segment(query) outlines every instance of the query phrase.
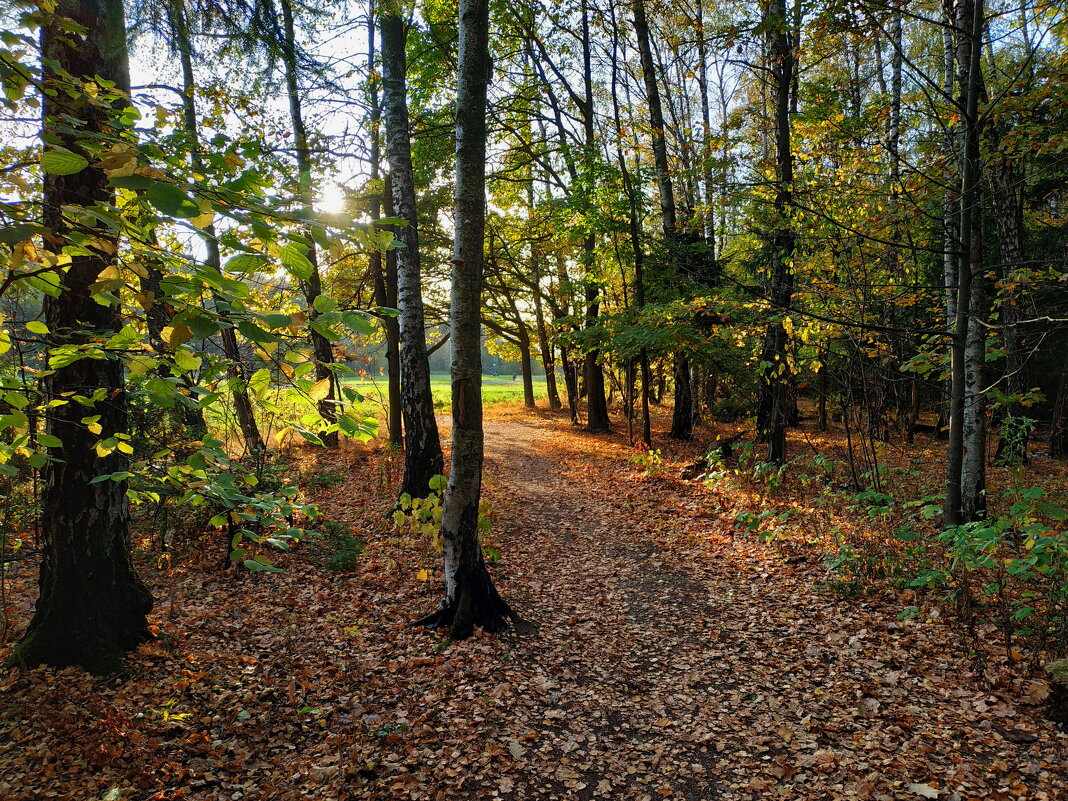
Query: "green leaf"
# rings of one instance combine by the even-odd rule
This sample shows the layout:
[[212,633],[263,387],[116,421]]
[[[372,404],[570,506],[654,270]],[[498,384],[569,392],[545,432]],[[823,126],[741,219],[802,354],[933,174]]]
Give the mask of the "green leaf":
[[72,175],[80,172],[89,166],[89,161],[84,157],[63,148],[53,148],[42,153],[40,162],[43,170],[47,173],[54,175]]
[[313,308],[320,313],[328,313],[337,308],[338,303],[334,298],[324,295],[318,295],[313,302]]
[[363,313],[354,310],[342,313],[341,318],[345,325],[355,333],[367,336],[375,334],[376,326],[370,317]]
[[54,298],[58,298],[62,292],[58,273],[49,271],[28,276],[23,280],[30,286]]
[[312,275],[315,268],[311,261],[304,255],[307,248],[299,243],[289,242],[280,249],[280,258],[283,266],[296,278],[300,280],[308,280]]
[[199,205],[184,191],[174,184],[163,181],[155,181],[145,193],[145,198],[161,213],[168,216],[189,219],[199,216],[201,212]]
[[45,232],[49,230],[43,226],[32,224],[16,224],[0,229],[0,244],[12,245],[29,239],[35,235]]
[[279,338],[247,320],[241,320],[238,325],[238,329],[241,334],[250,340],[259,344],[267,344],[279,341]]
[[253,572],[283,572],[281,569],[268,564],[264,564],[253,559],[247,559],[243,561],[243,565],[249,570]]
[[198,338],[203,339],[212,336],[220,330],[218,322],[212,318],[204,316],[191,315],[189,316],[183,316],[181,320],[193,333]]
[[62,447],[63,442],[59,438],[49,434],[39,434],[37,438],[40,444],[45,447],[56,448]]
[[249,274],[254,273],[262,268],[269,263],[269,258],[261,254],[243,253],[230,258],[225,265],[225,271]]
[[286,327],[292,324],[293,320],[291,315],[276,313],[267,313],[269,314],[258,315],[267,325],[274,329]]
[[174,356],[175,364],[181,372],[192,372],[200,369],[203,360],[184,347],[180,347],[175,351]]
[[33,320],[26,323],[27,330],[36,334],[45,335],[50,332],[48,327],[45,323],[35,320]]
[[323,337],[332,342],[341,340],[341,335],[329,325],[329,323],[320,318],[310,320],[309,324],[312,329],[322,335]]
[[109,183],[112,187],[128,189],[134,191],[143,191],[148,189],[153,183],[153,179],[139,175],[132,175],[110,178]]

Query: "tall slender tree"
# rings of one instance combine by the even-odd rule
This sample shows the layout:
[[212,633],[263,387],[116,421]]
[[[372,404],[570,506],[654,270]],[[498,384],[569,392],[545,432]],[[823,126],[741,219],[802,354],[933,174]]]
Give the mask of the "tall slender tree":
[[416,622],[421,625],[450,626],[453,639],[469,637],[476,625],[492,631],[502,629],[516,615],[498,593],[486,568],[479,540],[479,512],[484,449],[482,417],[480,309],[485,241],[485,182],[487,139],[487,94],[492,66],[489,53],[489,0],[459,0],[459,58],[456,109],[455,226],[450,318],[453,348],[452,371],[452,402],[453,426],[450,474],[445,498],[441,530],[444,548],[445,598],[438,610]]
[[[664,239],[669,250],[671,265],[675,272],[679,271],[681,254],[674,190],[669,169],[665,131],[665,124],[655,63],[653,57],[649,25],[643,0],[634,2],[634,29],[637,37],[649,111],[655,169],[659,191]],[[693,417],[693,400],[691,390],[689,360],[684,352],[680,351],[674,355],[675,396],[670,436],[677,439],[690,439],[692,435]]]
[[792,42],[786,0],[768,0],[764,6],[764,24],[766,28],[768,61],[772,84],[774,133],[775,193],[772,227],[769,238],[771,254],[769,297],[773,318],[767,323],[761,355],[761,373],[758,388],[758,436],[768,447],[768,461],[782,464],[786,458],[786,434],[789,413],[790,377],[787,357],[788,337],[784,319],[793,297],[794,274],[792,260],[796,237],[790,218],[793,188],[793,160],[790,124],[791,94],[795,78],[796,54]]
[[960,198],[957,252],[957,287],[953,335],[951,343],[951,403],[944,516],[946,526],[974,521],[985,512],[986,417],[983,378],[985,363],[985,328],[980,319],[984,304],[981,160],[981,125],[980,106],[985,93],[982,65],[982,46],[985,28],[984,0],[961,0],[959,8],[957,54],[959,99],[958,106],[963,128],[960,161]]
[[[197,88],[193,66],[194,48],[189,22],[186,0],[169,0],[165,10],[172,44],[178,52],[182,75],[182,99],[183,121],[190,148],[190,161],[194,171],[201,174],[205,172],[200,135],[196,96]],[[265,447],[248,390],[248,376],[236,333],[232,325],[224,325],[219,332],[223,351],[227,361],[228,384],[233,400],[235,414],[246,449],[253,453],[262,451]],[[220,275],[224,273],[217,233],[214,223],[208,223],[200,233],[205,248],[206,264]]]
[[[314,215],[314,198],[311,151],[303,110],[299,82],[298,46],[292,0],[280,0],[283,26],[280,44],[290,119],[293,133],[301,209],[309,218]],[[325,396],[318,401],[318,413],[328,423],[336,422],[338,417],[336,377],[330,368],[334,361],[331,341],[313,324],[320,311],[319,298],[323,295],[322,274],[319,262],[317,246],[309,228],[307,260],[310,264],[309,275],[300,281],[308,306],[308,315],[312,323],[309,328],[316,379],[329,382],[329,388]],[[337,445],[338,437],[336,430],[326,437],[327,444]]]
[[[368,0],[367,20],[370,147],[369,167],[371,180],[374,187],[371,198],[371,223],[377,225],[382,213],[383,201],[387,207],[387,217],[393,217],[392,179],[388,176],[382,182],[381,159],[381,113],[380,80],[376,49],[376,30],[378,25],[377,0]],[[387,370],[387,427],[389,442],[395,448],[403,448],[400,369],[400,335],[399,322],[395,316],[389,315],[381,319],[385,335]],[[379,306],[394,309],[397,305],[397,255],[395,250],[383,251],[377,248],[371,253],[369,268],[374,286],[375,301]],[[383,188],[379,195],[379,183]]]
[[[386,132],[386,153],[390,166],[394,213],[407,223],[395,232],[402,245],[398,252],[398,298],[400,319],[401,402],[405,432],[405,465],[401,491],[415,497],[425,497],[429,492],[430,478],[443,472],[443,458],[434,410],[427,353],[420,263],[418,223],[407,104],[405,34],[404,21],[394,9],[385,9],[381,15],[383,82],[383,114]],[[455,344],[455,328],[452,335]]]

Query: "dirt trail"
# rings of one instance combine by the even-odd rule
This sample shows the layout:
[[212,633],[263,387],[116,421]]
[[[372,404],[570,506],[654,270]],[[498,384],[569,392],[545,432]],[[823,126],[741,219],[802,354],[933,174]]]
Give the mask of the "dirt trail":
[[1056,797],[1051,771],[1063,771],[1063,738],[1005,698],[953,681],[960,670],[951,652],[924,654],[921,623],[898,623],[891,611],[860,599],[846,599],[816,590],[811,572],[797,569],[701,509],[700,488],[676,480],[639,477],[620,446],[531,418],[487,421],[487,479],[497,496],[507,497],[516,525],[506,544],[506,562],[519,566],[509,582],[516,607],[540,628],[516,645],[513,692],[528,704],[513,706],[498,735],[519,743],[523,764],[499,786],[485,789],[512,798],[869,798],[972,797]]

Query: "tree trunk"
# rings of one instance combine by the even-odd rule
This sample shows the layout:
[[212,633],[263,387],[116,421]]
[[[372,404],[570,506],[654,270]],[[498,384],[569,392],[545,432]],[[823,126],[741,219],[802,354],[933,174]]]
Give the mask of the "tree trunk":
[[[284,65],[290,118],[293,131],[302,209],[310,218],[314,213],[310,150],[302,109],[298,83],[297,49],[291,0],[281,0],[284,39],[282,43],[282,60]],[[317,381],[329,380],[329,390],[326,396],[317,403],[317,410],[326,423],[333,424],[338,420],[336,378],[330,367],[334,361],[332,346],[329,339],[313,327],[309,326],[310,339]],[[315,242],[309,233],[307,258],[312,266],[311,276],[301,283],[307,303],[309,321],[313,321],[320,313],[314,303],[322,294],[322,280]],[[324,443],[333,446],[339,441],[336,429],[323,437]]]
[[[638,43],[643,76],[646,89],[652,135],[652,147],[654,155],[654,165],[659,191],[664,236],[669,252],[669,260],[673,270],[679,273],[679,237],[677,228],[675,199],[669,168],[665,135],[665,126],[658,83],[652,53],[649,29],[643,0],[637,0],[634,5],[634,27]],[[670,437],[688,439],[692,434],[693,402],[688,373],[680,379],[678,364],[680,358],[685,364],[686,356],[676,355],[676,390],[674,398],[673,421]],[[662,389],[656,398],[659,404]],[[640,305],[644,302],[644,293]]]
[[710,284],[717,285],[720,280],[717,252],[714,196],[715,192],[713,171],[711,113],[709,97],[707,69],[708,60],[703,9],[704,0],[696,0],[697,21],[696,32],[698,48],[699,64],[697,75],[701,99],[701,116],[703,141],[701,162],[704,201],[703,220],[703,233],[705,249],[704,258],[706,267],[703,272],[707,274]]
[[692,412],[693,404],[689,363],[684,354],[676,354],[674,362],[675,397],[673,410],[672,425],[669,436],[675,439],[688,440],[692,438],[693,418]]
[[[386,350],[387,372],[387,430],[389,444],[398,449],[403,447],[403,436],[400,397],[399,323],[395,316],[384,316],[382,320]],[[369,270],[373,280],[375,304],[395,310],[397,304],[396,275],[396,250],[383,251],[376,249],[370,254]],[[377,77],[369,77],[371,103],[370,114],[370,171],[372,183],[376,184],[382,179],[380,134],[381,106]],[[391,178],[387,176],[380,196],[376,189],[371,198],[371,224],[377,226],[384,203],[387,217],[393,217],[392,188]],[[373,71],[376,60],[376,0],[368,0],[368,62]]]
[[690,366],[692,407],[692,422],[695,427],[702,423],[702,402],[703,392],[706,382],[704,378],[705,372],[705,368],[700,364],[692,361]]
[[645,13],[644,0],[638,0],[634,4],[634,27],[638,42],[643,75],[646,88],[652,134],[652,145],[654,156],[654,166],[659,189],[663,228],[665,239],[670,249],[675,244],[676,232],[676,209],[668,162],[665,135],[665,127],[659,89],[652,54],[648,22]]
[[[583,112],[585,169],[592,183],[592,172],[594,168],[596,145],[594,123],[594,111],[591,48],[587,0],[582,0],[581,9],[583,48],[584,105]],[[600,351],[594,350],[587,353],[584,362],[584,372],[587,394],[587,432],[599,433],[612,431],[605,394],[605,383],[600,361]],[[592,232],[585,237],[583,245],[586,274],[586,328],[595,326],[600,307],[599,287],[594,278],[596,238]]]
[[516,326],[518,344],[520,355],[520,363],[524,394],[524,406],[530,410],[536,408],[533,384],[533,377],[531,359],[531,342],[528,328],[513,297],[510,293],[507,298]]
[[819,390],[818,413],[818,427],[819,431],[823,432],[827,431],[828,426],[827,409],[827,404],[829,392],[829,366],[830,346],[828,342],[822,347],[821,362],[819,369]]
[[[562,407],[557,385],[553,349],[545,319],[542,294],[542,255],[537,244],[533,243],[531,247],[532,297],[535,312],[536,328],[541,359],[546,379],[547,398],[550,411],[559,411]],[[535,207],[535,199],[534,182],[533,177],[528,186],[528,201],[529,213],[533,215]]]
[[536,288],[533,295],[539,347],[543,366],[545,372],[548,403],[550,411],[559,411],[562,407],[556,380],[555,364],[552,343],[549,339],[540,292],[540,288]]
[[[1026,231],[1023,221],[1023,206],[1020,192],[1017,186],[1017,173],[1011,158],[997,154],[986,173],[994,208],[1003,286],[999,310],[1002,326],[1002,345],[1005,351],[1004,378],[1004,393],[1010,398],[1003,410],[1005,420],[1024,417],[1023,397],[1025,390],[1023,375],[1025,346],[1019,324],[1020,318],[1019,292],[1014,283],[1014,278],[1024,259],[1024,238]],[[1028,458],[1027,432],[1006,422],[1002,427],[997,450],[997,461],[1012,464],[1026,463]]]
[[[617,158],[623,182],[623,186],[628,202],[628,225],[634,262],[634,287],[635,303],[640,311],[645,305],[644,254],[635,187],[627,165],[622,143],[622,136],[617,139]],[[638,358],[641,376],[642,440],[647,447],[651,447],[651,437],[649,409],[650,382],[648,352],[646,348],[641,347]],[[617,32],[613,37],[612,64],[612,94],[615,128],[620,131],[623,127],[618,99],[618,64],[617,51],[619,27],[616,23],[614,3],[611,7],[612,29]]]
[[[403,447],[400,352],[400,331],[398,318],[394,316],[384,316],[382,320],[385,337],[387,369],[387,399],[388,403],[387,418],[388,442],[398,449]],[[372,253],[370,268],[373,276],[375,300],[376,304],[391,309],[397,309],[397,250],[390,249],[383,254],[379,251]],[[393,217],[392,186],[391,177],[387,174],[384,184],[383,204],[386,217]],[[378,200],[372,199],[372,219],[378,219]],[[395,236],[395,230],[391,225],[388,230],[393,230]]]
[[1051,421],[1051,431],[1049,445],[1049,457],[1060,459],[1068,459],[1068,355],[1066,355],[1062,368],[1058,390],[1053,409]]
[[[129,515],[125,481],[90,482],[98,475],[126,471],[129,460],[117,450],[101,458],[94,449],[100,439],[126,433],[126,401],[122,361],[115,354],[105,359],[84,358],[54,370],[42,384],[46,401],[60,403],[48,410],[46,431],[64,442],[43,469],[42,515],[42,559],[39,580],[40,594],[31,623],[10,659],[10,664],[31,667],[80,665],[98,675],[118,670],[124,653],[150,638],[146,617],[152,606],[152,596],[134,571],[129,552]],[[43,95],[44,137],[92,160],[62,119],[80,120],[85,135],[121,135],[106,109],[94,105],[82,91],[82,84],[100,77],[126,92],[130,91],[123,6],[119,0],[62,0],[56,9],[56,18],[71,18],[86,30],[81,37],[51,23],[42,27],[43,84],[51,90]],[[78,222],[77,237],[99,242],[101,247],[74,254],[58,297],[45,296],[44,309],[51,347],[82,347],[108,339],[123,327],[119,308],[94,301],[92,288],[102,270],[110,266],[119,244],[117,234],[101,223]],[[90,167],[72,175],[44,175],[43,217],[54,249],[75,231],[62,209],[115,204],[104,170]],[[104,397],[89,408],[69,400],[71,395],[92,396],[99,391]],[[88,414],[99,415],[100,436],[91,433],[81,421]]]
[[768,461],[783,464],[786,458],[786,434],[789,410],[790,375],[787,360],[788,336],[782,319],[791,304],[794,279],[791,262],[796,237],[788,216],[792,200],[793,166],[789,117],[791,93],[796,57],[790,38],[785,0],[773,0],[766,8],[769,52],[775,93],[775,137],[776,165],[775,228],[771,235],[772,262],[769,291],[773,318],[767,325],[761,356],[762,368],[758,390],[757,428],[759,440],[768,444]]
[[[183,78],[182,95],[184,127],[190,140],[191,162],[194,170],[199,173],[205,173],[199,138],[199,127],[196,103],[196,86],[193,68],[193,50],[184,0],[173,0],[168,8],[169,22],[179,54]],[[223,352],[227,360],[227,384],[233,400],[234,410],[246,450],[251,453],[263,452],[265,445],[255,417],[254,409],[247,390],[248,378],[239,344],[233,326],[224,320],[220,334]],[[202,231],[201,236],[205,246],[206,264],[223,276],[223,268],[217,233],[213,223],[209,223]],[[219,297],[212,295],[216,308],[220,307]]]
[[[383,108],[386,133],[387,159],[391,166],[393,202],[396,215],[409,223],[396,232],[404,246],[398,250],[398,302],[400,313],[401,402],[405,433],[405,470],[400,492],[423,498],[428,494],[430,478],[443,472],[443,457],[434,411],[426,346],[415,191],[411,154],[406,89],[406,63],[404,23],[396,13],[384,13],[381,19],[383,78]],[[453,347],[457,347],[456,331],[452,329]]]
[[951,348],[951,400],[944,521],[948,527],[972,521],[985,510],[985,405],[982,393],[982,364],[985,358],[984,329],[971,317],[981,313],[981,307],[973,308],[973,302],[982,300],[983,264],[981,230],[980,102],[984,92],[981,65],[981,45],[984,28],[983,0],[961,0],[958,27],[961,32],[957,48],[961,90],[959,104],[964,135],[960,171],[961,178],[956,308]]
[[453,346],[452,377],[453,430],[450,474],[445,498],[441,528],[444,550],[445,576],[445,598],[439,609],[417,622],[422,625],[450,626],[453,639],[469,637],[476,625],[495,632],[504,628],[515,614],[494,588],[483,558],[478,531],[483,454],[480,314],[485,230],[486,105],[491,66],[488,49],[489,29],[488,0],[460,0],[458,87],[456,101],[456,173],[455,232],[450,315]]

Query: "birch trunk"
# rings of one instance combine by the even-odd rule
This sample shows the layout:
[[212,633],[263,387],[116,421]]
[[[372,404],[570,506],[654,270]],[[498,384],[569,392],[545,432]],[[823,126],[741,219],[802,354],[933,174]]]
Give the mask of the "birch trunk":
[[957,293],[951,359],[952,384],[944,522],[948,526],[971,522],[985,511],[985,469],[986,439],[985,400],[982,394],[985,353],[985,329],[974,319],[983,312],[983,265],[981,227],[980,103],[984,90],[981,66],[981,45],[984,28],[983,0],[961,0],[958,20],[959,36],[957,55],[961,94],[959,104],[963,126],[963,145],[960,170],[961,178]]
[[[398,291],[401,376],[401,403],[405,434],[405,467],[400,492],[423,498],[428,494],[430,478],[443,472],[444,461],[434,411],[426,344],[415,189],[411,153],[407,102],[405,36],[402,19],[395,13],[384,13],[381,18],[383,81],[383,113],[386,131],[386,151],[391,170],[394,214],[409,223],[395,232],[403,246],[397,252]],[[452,342],[456,347],[456,330],[452,329]]]

